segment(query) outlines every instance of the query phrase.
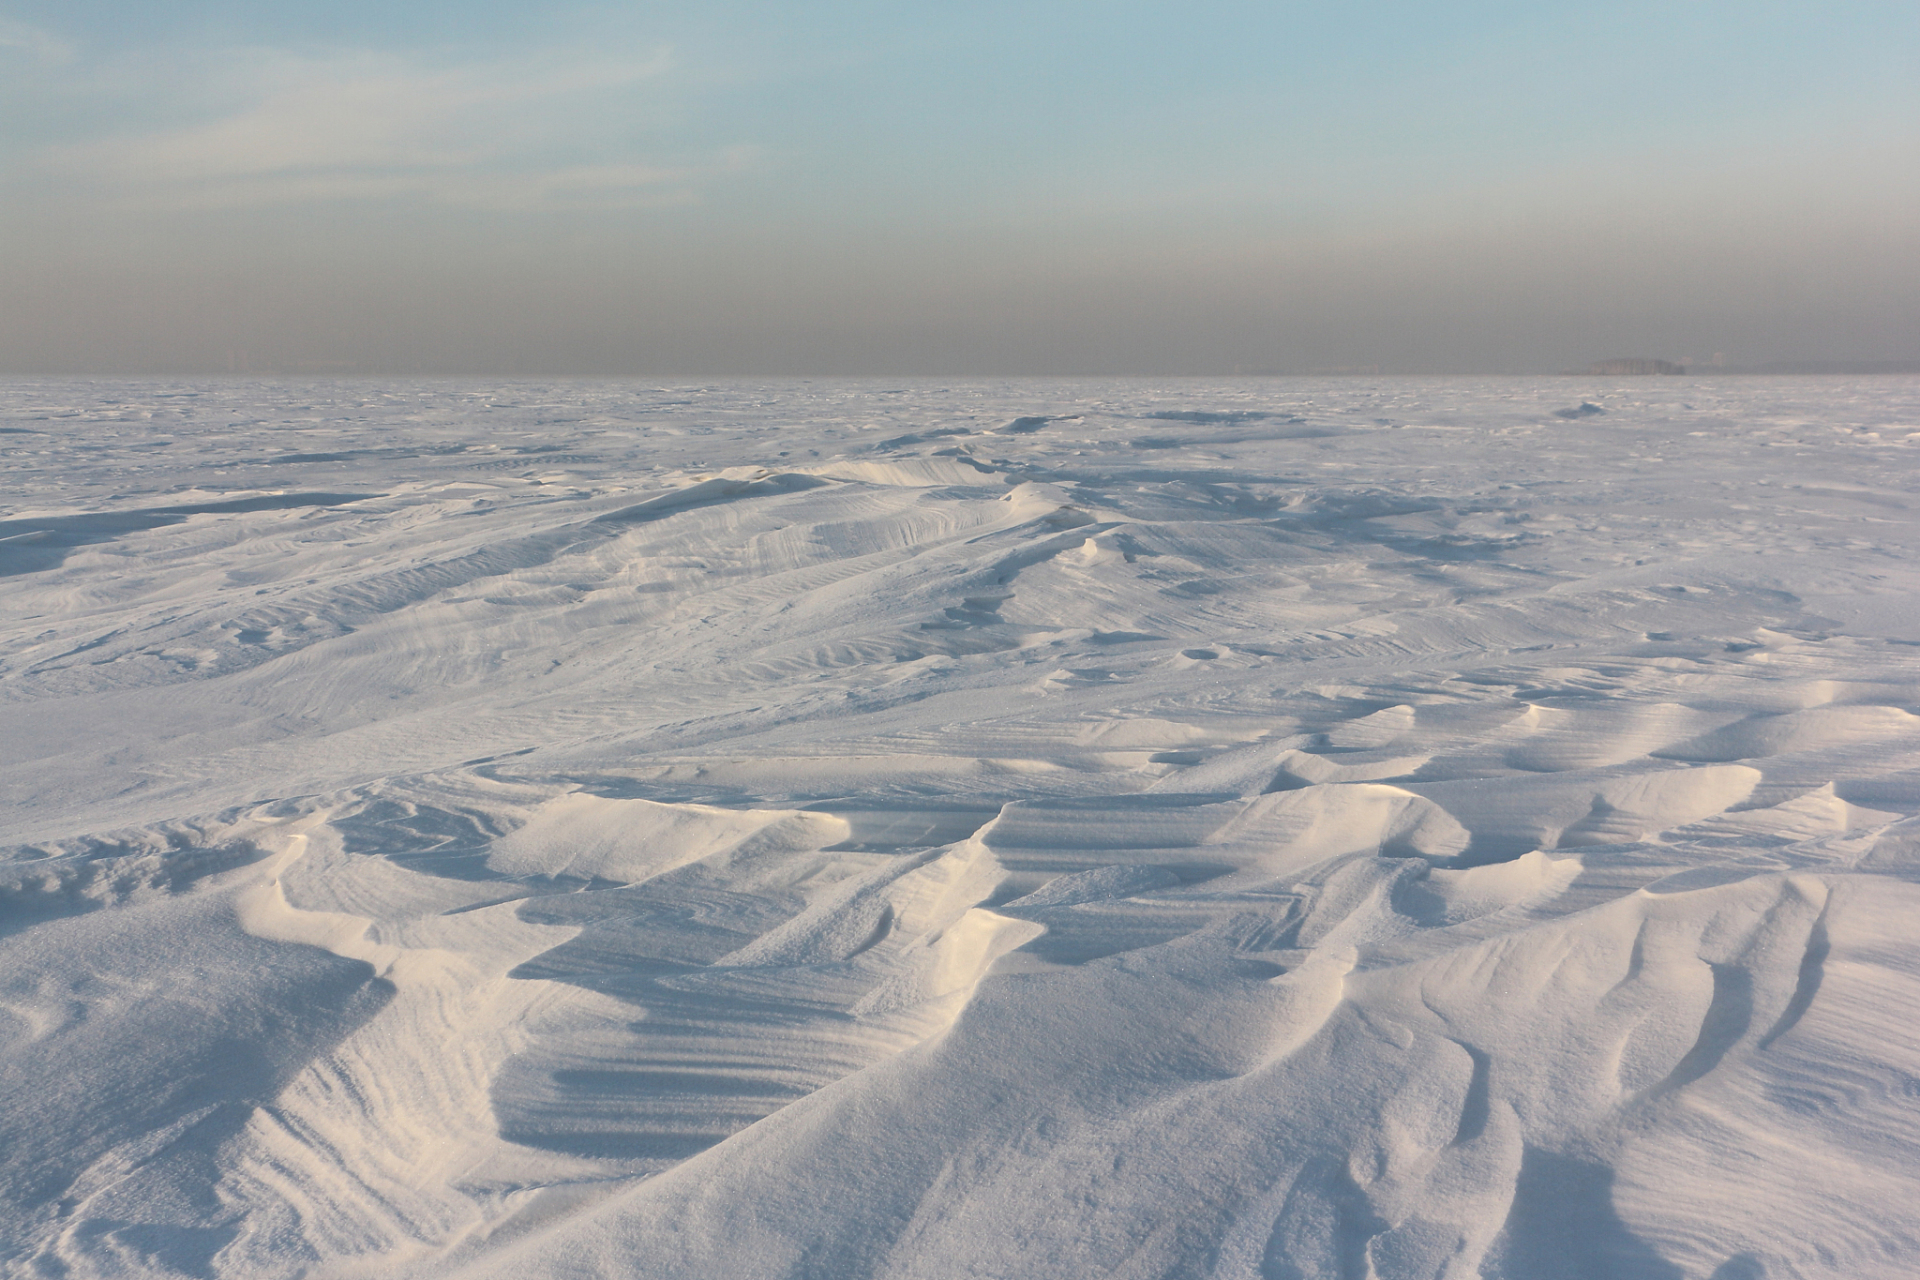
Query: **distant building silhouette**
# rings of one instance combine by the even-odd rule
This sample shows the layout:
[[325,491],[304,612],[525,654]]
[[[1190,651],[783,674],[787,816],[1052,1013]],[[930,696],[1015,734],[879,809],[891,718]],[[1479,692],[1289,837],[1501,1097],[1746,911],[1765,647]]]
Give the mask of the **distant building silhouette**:
[[1624,358],[1600,361],[1578,372],[1587,375],[1681,375],[1687,371],[1683,365],[1663,360],[1647,358]]

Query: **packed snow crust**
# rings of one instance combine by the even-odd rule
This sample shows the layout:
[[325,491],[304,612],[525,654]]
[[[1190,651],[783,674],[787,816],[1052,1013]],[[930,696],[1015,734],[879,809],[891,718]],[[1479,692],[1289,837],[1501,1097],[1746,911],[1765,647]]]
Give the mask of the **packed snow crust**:
[[1014,1277],[1742,1280],[1920,1275],[1920,380],[1890,378],[893,383],[7,382],[0,385],[0,791],[0,1269],[42,1277]]

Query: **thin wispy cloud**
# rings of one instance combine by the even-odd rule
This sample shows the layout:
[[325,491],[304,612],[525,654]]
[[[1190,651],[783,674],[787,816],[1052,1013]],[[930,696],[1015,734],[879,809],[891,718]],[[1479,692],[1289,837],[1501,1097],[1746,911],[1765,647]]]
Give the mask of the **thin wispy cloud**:
[[26,23],[0,18],[0,69],[9,59],[23,57],[48,68],[61,66],[71,61],[75,51],[70,44],[52,33]]
[[315,54],[249,48],[217,54],[211,74],[229,106],[190,122],[59,145],[41,152],[40,165],[95,187],[117,203],[164,208],[253,207],[321,201],[417,200],[492,208],[672,204],[695,198],[701,183],[749,166],[756,152],[744,144],[658,160],[633,138],[666,108],[664,81],[674,66],[670,50],[654,49],[623,53],[564,48],[508,59],[448,63],[361,49]]

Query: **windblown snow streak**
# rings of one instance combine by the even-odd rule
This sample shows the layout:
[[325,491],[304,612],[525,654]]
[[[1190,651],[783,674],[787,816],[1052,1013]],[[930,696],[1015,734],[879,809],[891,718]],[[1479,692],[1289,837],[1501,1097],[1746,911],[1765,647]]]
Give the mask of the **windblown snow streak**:
[[1920,452],[1920,382],[1532,381],[918,384],[5,384],[0,525],[0,791],[0,1266],[23,1276],[1261,1277],[1510,1280],[1912,1276],[1920,1266]]

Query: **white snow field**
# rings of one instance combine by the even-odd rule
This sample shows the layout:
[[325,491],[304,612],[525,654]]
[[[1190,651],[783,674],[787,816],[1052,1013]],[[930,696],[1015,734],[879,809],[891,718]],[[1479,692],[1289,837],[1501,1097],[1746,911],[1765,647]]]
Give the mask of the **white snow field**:
[[627,383],[9,381],[1,384],[0,1271],[23,1277],[1162,1278],[1765,1280],[1920,1276],[1920,379],[1550,379]]

